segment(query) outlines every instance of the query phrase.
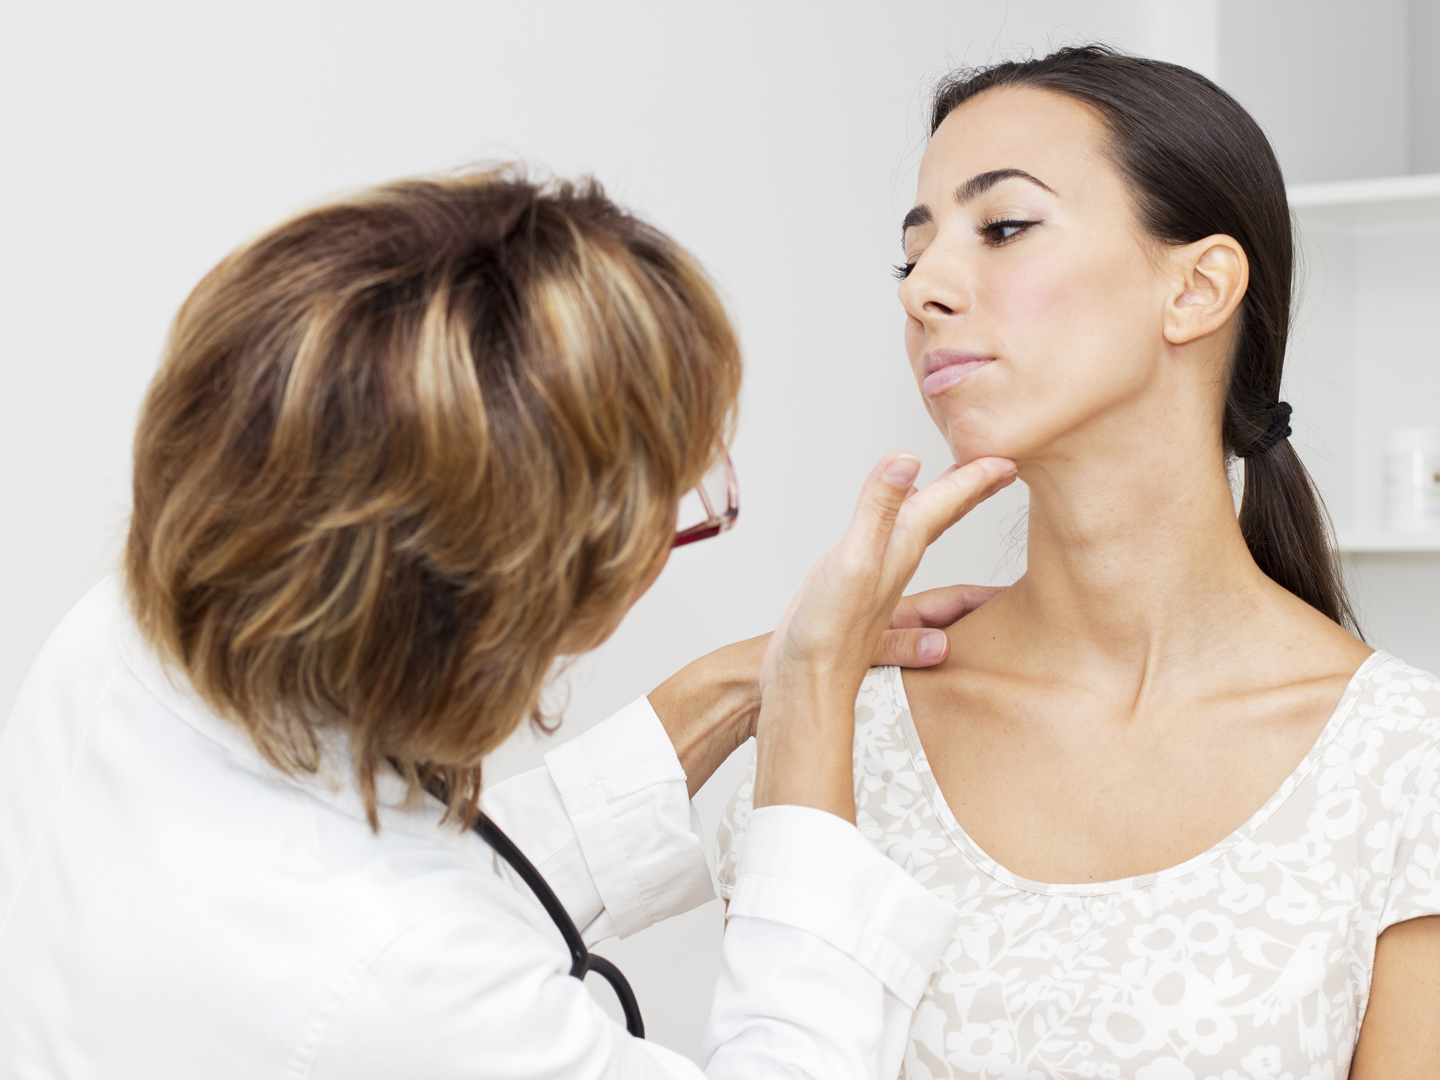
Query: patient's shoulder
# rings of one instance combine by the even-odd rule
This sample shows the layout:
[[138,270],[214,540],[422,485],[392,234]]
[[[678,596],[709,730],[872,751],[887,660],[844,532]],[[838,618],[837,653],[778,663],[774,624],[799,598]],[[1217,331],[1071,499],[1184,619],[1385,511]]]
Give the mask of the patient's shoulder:
[[874,667],[868,671],[857,696],[854,754],[857,775],[863,772],[865,760],[883,757],[887,751],[904,751],[906,741],[901,719],[909,710],[900,669],[895,667]]

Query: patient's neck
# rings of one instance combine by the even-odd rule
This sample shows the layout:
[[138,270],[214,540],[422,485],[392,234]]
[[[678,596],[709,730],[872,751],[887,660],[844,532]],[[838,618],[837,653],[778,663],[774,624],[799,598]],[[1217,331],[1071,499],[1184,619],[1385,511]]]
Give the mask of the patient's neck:
[[1142,678],[1146,684],[1235,645],[1238,616],[1257,607],[1273,586],[1251,559],[1239,529],[1221,447],[1202,431],[1189,438],[1107,438],[1020,466],[1030,490],[1027,572],[1006,597],[1010,625],[1032,659],[1106,680]]

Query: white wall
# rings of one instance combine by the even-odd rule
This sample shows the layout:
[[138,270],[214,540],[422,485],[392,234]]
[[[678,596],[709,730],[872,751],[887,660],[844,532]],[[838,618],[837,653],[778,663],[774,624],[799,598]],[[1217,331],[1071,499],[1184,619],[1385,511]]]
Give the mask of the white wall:
[[1407,116],[1409,131],[1409,171],[1413,173],[1440,173],[1440,64],[1435,61],[1440,55],[1440,4],[1432,0],[1410,0],[1408,7],[1407,54],[1409,97]]
[[[113,564],[126,523],[129,435],[171,315],[195,281],[232,246],[299,206],[348,187],[485,158],[522,156],[564,173],[594,171],[615,195],[676,234],[716,276],[740,328],[749,365],[735,458],[744,494],[741,526],[730,536],[682,551],[611,642],[570,672],[564,737],[575,734],[711,647],[769,629],[812,560],[842,531],[860,478],[882,452],[904,446],[920,453],[930,475],[947,463],[906,372],[890,272],[923,138],[924,84],[950,66],[1095,37],[1232,78],[1269,111],[1264,120],[1282,149],[1322,146],[1345,168],[1401,170],[1406,159],[1375,153],[1369,105],[1332,123],[1275,82],[1316,75],[1298,61],[1268,82],[1226,60],[1247,5],[1228,2],[876,2],[506,3],[454,2],[171,3],[133,0],[123,5],[0,4],[0,486],[6,509],[0,551],[0,717],[51,626]],[[721,929],[718,904],[605,948],[635,981],[653,1036],[688,1053],[696,1049]],[[1006,539],[1020,518],[1024,492],[1011,489],[943,541],[921,569],[920,582],[1012,580],[1024,554]],[[699,797],[703,819],[713,823],[734,780],[739,755]],[[526,766],[540,749],[524,734],[495,758],[492,777]],[[1297,3],[1297,26],[1342,59],[1355,43],[1308,24]],[[1371,2],[1343,6],[1351,22],[1369,26]],[[1290,57],[1280,33],[1272,53]],[[1313,150],[1293,150],[1308,169]]]
[[1396,0],[1221,0],[1218,24],[1218,79],[1266,128],[1290,184],[1406,173],[1409,160],[1409,54],[1406,47],[1411,4]]

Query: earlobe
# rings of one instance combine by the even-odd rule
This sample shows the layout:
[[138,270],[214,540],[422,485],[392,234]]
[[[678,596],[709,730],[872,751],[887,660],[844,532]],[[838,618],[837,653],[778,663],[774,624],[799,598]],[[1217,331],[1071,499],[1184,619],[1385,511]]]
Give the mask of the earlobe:
[[1223,327],[1238,308],[1248,285],[1248,262],[1243,249],[1232,237],[1216,235],[1173,250],[1176,274],[1176,286],[1166,307],[1164,326],[1165,339],[1171,344],[1183,345],[1213,333]]

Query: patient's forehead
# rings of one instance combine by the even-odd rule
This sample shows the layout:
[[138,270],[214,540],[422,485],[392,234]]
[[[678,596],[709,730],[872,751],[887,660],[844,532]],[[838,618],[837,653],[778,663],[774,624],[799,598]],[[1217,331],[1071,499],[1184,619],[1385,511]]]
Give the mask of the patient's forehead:
[[1020,170],[1041,180],[1062,199],[1079,199],[1124,191],[1123,182],[1106,151],[1107,128],[1095,109],[1067,95],[1028,87],[989,89],[951,112],[932,136],[921,162],[917,201],[929,204],[974,175],[999,170]]

